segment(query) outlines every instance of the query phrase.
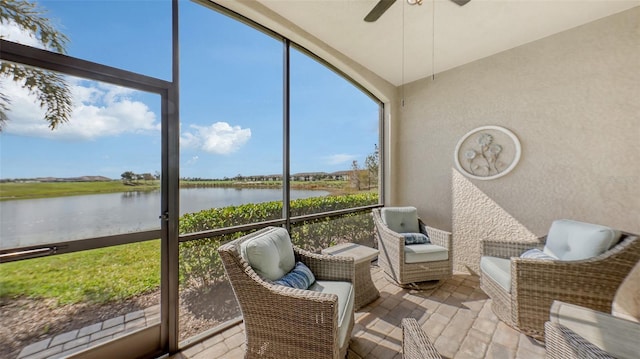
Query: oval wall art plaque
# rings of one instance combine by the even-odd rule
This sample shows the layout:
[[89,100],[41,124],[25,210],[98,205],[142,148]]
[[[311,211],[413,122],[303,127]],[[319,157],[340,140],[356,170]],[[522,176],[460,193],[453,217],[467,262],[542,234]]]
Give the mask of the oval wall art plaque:
[[465,175],[471,178],[482,180],[492,180],[503,176],[509,173],[517,164],[521,155],[521,146],[517,137],[509,130],[499,126],[483,126],[472,130],[465,135],[458,141],[455,151],[455,162],[458,169]]

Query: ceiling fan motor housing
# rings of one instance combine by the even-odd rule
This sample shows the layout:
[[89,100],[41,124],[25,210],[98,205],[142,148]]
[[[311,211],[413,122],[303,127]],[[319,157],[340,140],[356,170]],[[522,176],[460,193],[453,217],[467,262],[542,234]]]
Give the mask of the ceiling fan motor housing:
[[[380,0],[374,7],[366,16],[363,21],[370,22],[374,22],[395,3],[396,0]],[[467,4],[471,0],[450,0],[460,6]],[[407,0],[409,4],[413,5],[418,4],[418,5],[422,4],[422,0]]]

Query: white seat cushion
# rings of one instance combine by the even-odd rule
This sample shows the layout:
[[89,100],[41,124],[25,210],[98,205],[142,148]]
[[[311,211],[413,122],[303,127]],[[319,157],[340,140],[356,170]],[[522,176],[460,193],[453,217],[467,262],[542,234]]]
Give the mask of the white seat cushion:
[[381,216],[382,220],[387,227],[393,231],[399,233],[420,233],[417,211],[416,207],[383,207],[381,210]]
[[[608,353],[607,358],[612,357],[622,359],[638,359],[640,351],[640,326],[638,323],[617,318],[602,312],[597,311],[584,307],[567,303],[555,301],[551,308],[550,318],[551,322],[555,322],[569,329],[579,336],[584,340]],[[595,355],[591,358],[601,357],[603,356]]]
[[291,241],[288,233],[285,228],[277,227],[271,227],[270,230],[248,239],[241,244],[241,255],[245,259],[258,275],[265,279],[272,281],[278,280],[291,271],[295,265],[295,258]]
[[338,335],[340,348],[342,347],[349,336],[348,329],[353,318],[354,306],[354,292],[352,284],[348,282],[336,281],[316,281],[307,289],[316,292],[335,294],[338,296]]
[[448,250],[444,247],[432,244],[415,244],[411,245],[404,245],[405,259],[405,263],[415,263],[428,262],[441,261],[448,260],[449,257]]
[[614,245],[620,237],[620,232],[608,227],[594,224],[586,223],[571,220],[562,219],[553,222],[548,234],[543,252],[562,260],[578,260],[585,259],[597,256],[603,253]]
[[498,258],[499,257],[482,256],[480,262],[480,267],[483,274],[488,276],[495,282],[501,286],[506,292],[510,293],[511,285],[511,268],[510,259]]

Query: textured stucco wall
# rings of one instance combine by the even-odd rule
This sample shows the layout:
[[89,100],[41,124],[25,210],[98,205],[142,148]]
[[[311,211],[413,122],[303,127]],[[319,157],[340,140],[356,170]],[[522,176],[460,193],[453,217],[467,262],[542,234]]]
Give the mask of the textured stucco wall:
[[468,271],[479,274],[478,262],[481,251],[479,240],[485,238],[508,238],[516,240],[534,240],[537,236],[510,214],[491,198],[477,187],[466,177],[453,168],[452,173],[452,196],[453,208],[452,219],[455,236],[454,245],[455,269],[459,271]]
[[[455,270],[478,270],[478,241],[484,238],[531,238],[545,234],[554,219],[567,218],[609,225],[623,230],[640,233],[640,6],[632,9],[472,63],[410,84],[398,90],[405,101],[394,124],[393,183],[391,205],[416,205],[422,218],[431,224],[453,232]],[[469,131],[484,124],[504,126],[514,132],[522,143],[522,158],[517,167],[504,177],[490,181],[468,179],[455,170],[453,154],[457,141]]]

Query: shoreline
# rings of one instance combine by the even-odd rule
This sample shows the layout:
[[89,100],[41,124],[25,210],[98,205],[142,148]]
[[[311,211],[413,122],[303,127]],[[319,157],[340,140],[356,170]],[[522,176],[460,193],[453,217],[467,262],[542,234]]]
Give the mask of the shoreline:
[[[110,193],[141,192],[155,191],[160,189],[160,181],[151,181],[135,183],[124,183],[120,181],[101,181],[91,182],[6,182],[0,183],[0,201],[4,201],[74,196]],[[209,181],[180,181],[180,188],[234,188],[267,189],[282,188],[282,181],[265,182]],[[367,191],[363,190],[358,191],[351,188],[349,181],[291,181],[290,185],[291,189],[314,190],[326,191],[333,195],[337,195]]]

